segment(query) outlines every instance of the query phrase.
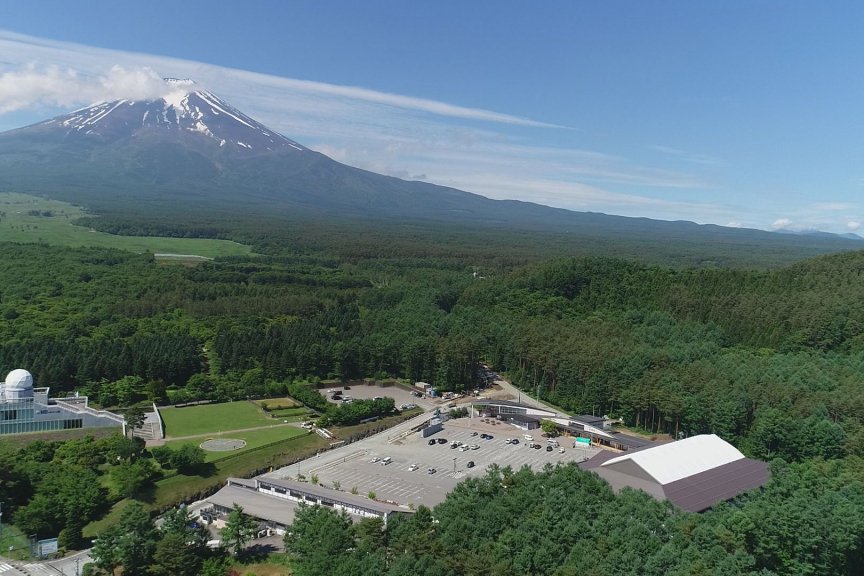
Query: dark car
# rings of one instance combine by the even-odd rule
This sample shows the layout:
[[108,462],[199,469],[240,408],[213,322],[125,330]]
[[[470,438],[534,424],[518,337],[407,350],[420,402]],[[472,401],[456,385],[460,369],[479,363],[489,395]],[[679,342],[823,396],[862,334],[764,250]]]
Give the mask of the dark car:
[[520,442],[518,438],[514,438],[513,440],[512,438],[511,444],[515,445],[520,443]]
[[445,444],[447,443],[447,439],[442,438],[438,438],[437,441],[438,444]]
[[436,444],[436,440],[435,439],[431,439],[428,441],[428,445],[434,445]]
[[344,386],[344,390],[349,390],[352,388],[349,386]]
[[466,465],[467,468],[473,468],[475,465],[474,461],[468,461]]
[[553,451],[553,447],[551,445],[547,445],[546,447],[546,451],[548,452],[552,452]]
[[541,445],[539,444],[534,444],[533,447],[534,449],[538,449],[538,451],[541,447]]

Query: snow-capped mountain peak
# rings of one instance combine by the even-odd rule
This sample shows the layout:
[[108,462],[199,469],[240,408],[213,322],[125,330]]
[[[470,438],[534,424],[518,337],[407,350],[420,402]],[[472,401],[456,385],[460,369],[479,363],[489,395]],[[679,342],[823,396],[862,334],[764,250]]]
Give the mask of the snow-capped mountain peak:
[[283,150],[306,151],[302,145],[268,128],[231,106],[209,91],[199,89],[193,80],[166,78],[166,91],[162,98],[151,100],[120,100],[99,103],[47,121],[40,125],[46,128],[61,128],[66,130],[68,135],[79,135],[109,138],[118,138],[144,131],[162,130],[173,131],[177,137],[207,137],[220,146],[249,153],[260,153]]

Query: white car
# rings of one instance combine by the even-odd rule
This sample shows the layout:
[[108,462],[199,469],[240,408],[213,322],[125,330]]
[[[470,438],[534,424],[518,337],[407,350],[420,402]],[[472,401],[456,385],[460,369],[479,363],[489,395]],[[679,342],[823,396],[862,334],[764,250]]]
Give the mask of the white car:
[[419,469],[419,465],[415,463],[415,464],[410,465],[408,469],[410,471],[414,471],[418,469]]
[[380,460],[381,462],[381,457],[377,456],[376,456],[371,459],[371,463],[378,463]]
[[479,449],[480,446],[477,444],[474,444],[470,445],[470,447],[471,450],[475,450]]

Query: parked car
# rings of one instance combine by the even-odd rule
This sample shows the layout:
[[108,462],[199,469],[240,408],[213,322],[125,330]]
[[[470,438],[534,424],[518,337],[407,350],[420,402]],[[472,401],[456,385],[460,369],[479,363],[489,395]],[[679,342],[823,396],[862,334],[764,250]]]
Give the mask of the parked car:
[[564,447],[560,447],[559,449],[559,453],[563,454],[565,453],[565,449]]
[[475,437],[479,434],[475,431],[472,431],[471,434],[472,437]]
[[541,449],[541,446],[542,445],[534,443],[532,447],[535,449]]
[[553,450],[553,446],[549,445],[546,446],[546,451],[548,452],[552,452]]
[[426,473],[431,475],[436,473],[438,471],[434,468],[429,468]]
[[479,449],[480,446],[477,444],[473,444],[468,447],[472,450],[476,450]]
[[380,462],[380,464],[384,465],[388,465],[392,462],[392,458],[390,457],[384,457]]
[[419,465],[415,463],[408,467],[409,472],[410,471],[414,471],[418,469],[419,467]]
[[377,456],[376,456],[371,459],[371,463],[378,463],[380,460],[381,462],[381,457]]
[[473,468],[475,465],[474,461],[468,461],[466,465],[467,468]]
[[443,438],[438,438],[437,441],[438,444],[445,444],[447,443],[447,439]]
[[436,439],[429,439],[428,444],[429,445],[436,445]]
[[459,445],[455,442],[453,442],[450,444],[450,448],[453,449],[457,448],[458,446]]
[[511,443],[514,445],[518,445],[520,442],[518,438],[514,438]]

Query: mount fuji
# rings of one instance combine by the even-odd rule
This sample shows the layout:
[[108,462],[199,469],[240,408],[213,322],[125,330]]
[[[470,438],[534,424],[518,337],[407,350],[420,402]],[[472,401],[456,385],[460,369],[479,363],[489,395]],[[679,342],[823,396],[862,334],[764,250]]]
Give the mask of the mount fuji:
[[114,221],[159,220],[179,228],[202,222],[255,222],[261,219],[335,218],[388,223],[406,221],[516,229],[563,233],[600,246],[614,237],[642,245],[653,242],[663,245],[687,239],[713,245],[720,243],[743,245],[805,245],[819,252],[850,248],[854,241],[842,238],[793,238],[768,232],[572,211],[521,201],[491,199],[452,188],[386,176],[339,163],[267,127],[188,80],[166,79],[162,97],[147,100],[120,100],[100,103],[29,126],[0,133],[0,191],[30,193],[77,204]]
[[194,209],[199,212],[288,214],[307,213],[341,216],[416,218],[420,219],[521,221],[573,213],[524,202],[491,200],[468,192],[417,181],[407,181],[344,165],[308,148],[263,125],[189,80],[166,79],[166,95],[152,100],[121,100],[99,103],[49,120],[0,134],[0,189],[51,197],[83,205],[99,213],[109,215]]

